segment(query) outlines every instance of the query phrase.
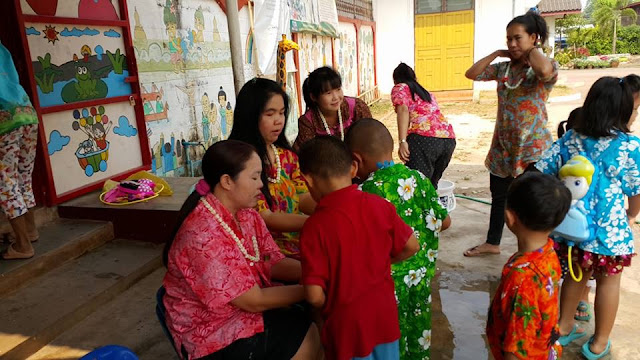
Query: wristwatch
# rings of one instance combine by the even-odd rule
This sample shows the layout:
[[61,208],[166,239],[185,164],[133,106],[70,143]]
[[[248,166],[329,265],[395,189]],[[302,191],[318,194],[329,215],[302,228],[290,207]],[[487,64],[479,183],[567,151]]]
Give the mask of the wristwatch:
[[400,143],[405,143],[408,141],[406,139],[402,139],[401,138]]

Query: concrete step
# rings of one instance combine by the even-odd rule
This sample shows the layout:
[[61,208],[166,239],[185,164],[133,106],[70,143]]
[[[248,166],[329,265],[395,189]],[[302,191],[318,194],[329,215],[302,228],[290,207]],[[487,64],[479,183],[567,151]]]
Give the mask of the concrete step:
[[167,359],[178,359],[169,341],[163,332],[156,318],[155,309],[156,302],[155,295],[162,282],[165,272],[165,268],[160,268],[149,275],[88,317],[55,339],[27,360],[62,359],[76,359],[96,348],[110,344],[115,344],[125,346],[133,350],[140,359],[158,360]]
[[[102,221],[80,220],[59,219],[40,228],[40,239],[33,244],[36,254],[33,258],[24,260],[0,261],[0,296],[19,289],[33,279],[57,267],[70,260],[78,257],[86,252],[96,248],[113,239],[113,227],[111,223]],[[2,251],[9,245],[4,244],[0,246]]]
[[[34,208],[36,226],[39,228],[57,219],[58,219],[58,212],[56,207],[39,207]],[[5,238],[9,239],[14,237],[13,231],[9,222],[5,217],[0,217],[0,240]]]
[[114,240],[33,280],[27,287],[7,295],[0,295],[0,358],[7,360],[27,358],[116,297],[161,266],[161,248],[156,245],[123,240]]

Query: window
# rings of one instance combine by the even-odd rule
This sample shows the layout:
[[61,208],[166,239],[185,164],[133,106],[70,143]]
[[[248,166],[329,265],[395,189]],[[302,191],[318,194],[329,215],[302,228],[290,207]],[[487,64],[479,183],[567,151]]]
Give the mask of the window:
[[337,11],[339,16],[343,16],[348,18],[361,20],[368,21],[374,21],[373,16],[373,9],[372,0],[337,0],[336,5]]
[[415,14],[427,14],[443,12],[456,11],[469,10],[473,9],[473,0],[415,0]]

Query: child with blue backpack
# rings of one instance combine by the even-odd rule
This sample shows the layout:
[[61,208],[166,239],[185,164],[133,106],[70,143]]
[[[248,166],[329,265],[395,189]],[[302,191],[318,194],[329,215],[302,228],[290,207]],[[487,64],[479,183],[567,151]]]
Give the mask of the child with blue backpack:
[[[536,166],[541,172],[558,176],[561,167],[577,155],[583,156],[593,164],[595,170],[590,182],[588,191],[582,200],[586,211],[591,235],[588,239],[578,243],[571,249],[574,267],[583,274],[580,282],[567,278],[563,283],[560,304],[560,344],[565,345],[587,334],[575,324],[574,314],[582,293],[591,274],[596,278],[595,333],[582,347],[582,354],[589,360],[602,358],[610,352],[611,344],[609,339],[615,319],[619,301],[621,275],[624,268],[629,266],[635,253],[633,237],[630,224],[634,224],[640,209],[640,138],[630,134],[629,126],[637,115],[637,100],[634,104],[634,89],[629,78],[603,77],[596,81],[590,89],[577,122],[543,156]],[[561,256],[567,256],[569,249],[560,237],[558,251]],[[628,197],[629,208],[625,210],[625,197]]]

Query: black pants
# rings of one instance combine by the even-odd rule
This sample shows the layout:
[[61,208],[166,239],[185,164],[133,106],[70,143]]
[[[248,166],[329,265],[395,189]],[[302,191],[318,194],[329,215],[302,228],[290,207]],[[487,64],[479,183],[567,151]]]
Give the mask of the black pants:
[[502,235],[505,221],[504,216],[506,201],[507,191],[514,178],[512,177],[503,178],[490,174],[490,189],[492,200],[489,228],[486,243],[493,245],[500,245]]
[[456,140],[447,138],[438,138],[423,136],[415,134],[409,134],[407,138],[410,153],[409,160],[406,164],[407,167],[417,170],[430,179],[434,187],[438,189],[438,182],[442,176],[450,161],[456,145]]

